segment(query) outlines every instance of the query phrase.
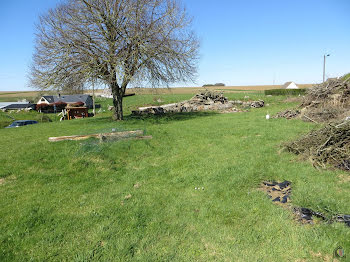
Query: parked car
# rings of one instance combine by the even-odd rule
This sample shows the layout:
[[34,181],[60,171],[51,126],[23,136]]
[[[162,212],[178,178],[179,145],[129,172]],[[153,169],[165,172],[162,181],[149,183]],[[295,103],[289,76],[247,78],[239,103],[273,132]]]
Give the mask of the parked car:
[[38,122],[33,120],[19,120],[15,121],[10,125],[5,128],[12,128],[28,125],[34,124],[38,124]]

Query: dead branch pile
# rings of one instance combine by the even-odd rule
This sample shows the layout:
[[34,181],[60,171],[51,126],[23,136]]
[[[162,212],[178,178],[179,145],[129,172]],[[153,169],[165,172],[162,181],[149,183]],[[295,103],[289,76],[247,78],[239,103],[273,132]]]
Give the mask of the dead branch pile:
[[302,108],[302,118],[307,121],[311,119],[317,122],[328,122],[330,121],[343,119],[348,115],[346,115],[350,108],[350,79],[338,78],[332,78],[334,79],[329,79],[324,83],[313,87],[308,90],[303,102],[301,106]]
[[300,115],[300,110],[291,110],[287,109],[289,110],[282,111],[278,113],[274,116],[271,118],[283,118],[290,119],[295,118]]
[[[300,114],[297,114],[293,117],[300,117],[303,121],[320,122],[325,122],[338,121],[344,119],[348,116],[350,116],[349,112],[350,108],[350,78],[343,77],[339,78],[332,78],[321,84],[315,86],[307,90],[306,95],[303,100],[302,104],[299,106],[300,110]],[[292,118],[292,115],[288,114],[284,115],[282,111],[274,117],[281,117]]]
[[295,141],[285,145],[285,149],[296,154],[300,155],[305,158],[310,159],[314,166],[319,168],[324,168],[329,165],[345,170],[350,171],[350,121],[346,121],[330,124],[318,130],[315,130]]

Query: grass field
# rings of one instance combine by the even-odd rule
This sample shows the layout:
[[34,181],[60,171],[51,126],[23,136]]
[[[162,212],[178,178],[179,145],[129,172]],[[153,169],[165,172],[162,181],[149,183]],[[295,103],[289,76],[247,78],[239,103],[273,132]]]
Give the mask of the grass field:
[[[221,114],[215,112],[179,114],[162,117],[135,118],[130,116],[130,111],[138,106],[153,104],[160,98],[165,104],[190,98],[194,94],[142,95],[125,98],[125,122],[111,122],[111,113],[106,111],[93,118],[59,122],[45,123],[13,129],[0,129],[0,261],[333,261],[333,251],[341,245],[350,258],[350,229],[341,224],[300,225],[288,211],[275,205],[258,188],[263,180],[288,180],[292,182],[292,204],[319,210],[331,210],[337,213],[350,213],[350,187],[349,174],[339,171],[319,171],[288,153],[280,152],[280,144],[307,132],[317,126],[297,120],[275,119],[266,120],[264,115],[295,106],[297,102],[285,102],[285,97],[264,97],[262,93],[242,93],[228,93],[229,99],[243,99],[247,94],[253,99],[263,98],[269,106],[243,113]],[[147,135],[153,135],[153,140],[133,140],[99,144],[92,140],[49,143],[47,138],[52,136],[86,134],[109,131],[113,128],[124,130],[144,129]],[[104,99],[100,101],[104,110],[111,101]],[[205,188],[195,191],[195,187]]]

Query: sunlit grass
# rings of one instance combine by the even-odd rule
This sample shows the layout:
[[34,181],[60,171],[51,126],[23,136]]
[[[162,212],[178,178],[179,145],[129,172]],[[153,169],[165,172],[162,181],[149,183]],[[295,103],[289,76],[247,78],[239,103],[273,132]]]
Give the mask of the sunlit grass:
[[[297,223],[289,212],[273,204],[263,193],[257,190],[262,180],[288,180],[292,182],[292,200],[295,205],[324,210],[329,209],[341,213],[350,213],[350,186],[338,178],[345,173],[338,171],[317,171],[307,162],[299,161],[295,156],[280,151],[280,144],[309,131],[315,125],[297,120],[275,119],[266,120],[264,116],[295,105],[283,102],[284,97],[265,97],[258,93],[249,95],[251,99],[264,98],[269,106],[244,113],[222,114],[213,112],[170,115],[165,117],[152,117],[138,118],[129,116],[131,110],[141,105],[158,103],[152,95],[129,97],[125,99],[125,122],[112,122],[108,109],[95,118],[40,124],[21,128],[0,130],[0,222],[0,261],[228,261],[320,261],[312,254],[319,253],[324,257],[331,257],[335,248],[342,246],[350,254],[350,230],[342,224],[303,226]],[[47,137],[104,132],[113,128],[120,130],[144,129],[147,135],[153,135],[153,140],[134,140],[100,144],[92,140],[49,143]],[[188,99],[192,95],[162,95],[156,98],[168,103]],[[230,99],[244,99],[245,94],[230,94]],[[112,100],[101,101],[103,111]]]

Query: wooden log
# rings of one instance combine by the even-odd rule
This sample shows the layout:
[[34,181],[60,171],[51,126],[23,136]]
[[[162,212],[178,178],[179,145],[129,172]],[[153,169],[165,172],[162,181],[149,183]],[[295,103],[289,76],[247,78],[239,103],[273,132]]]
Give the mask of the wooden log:
[[112,137],[116,139],[123,139],[135,137],[140,137],[144,134],[143,130],[137,130],[135,131],[127,131],[121,132],[103,133],[99,134],[81,135],[67,136],[55,137],[49,137],[49,141],[52,142],[71,140],[75,141],[84,140],[91,138],[95,138],[106,137],[104,138]]

